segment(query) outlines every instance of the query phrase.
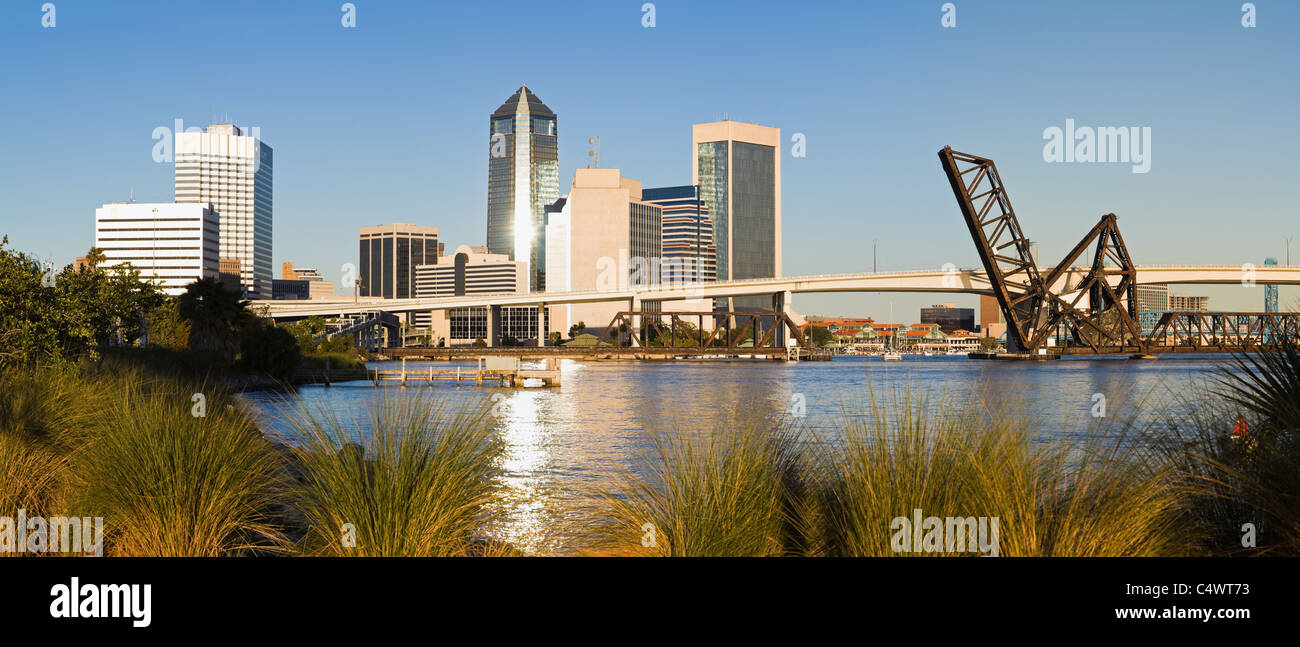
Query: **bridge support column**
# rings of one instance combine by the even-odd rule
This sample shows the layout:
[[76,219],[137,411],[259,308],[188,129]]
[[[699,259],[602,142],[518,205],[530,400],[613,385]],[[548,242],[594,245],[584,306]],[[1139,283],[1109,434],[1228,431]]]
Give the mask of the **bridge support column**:
[[547,336],[547,332],[545,324],[546,319],[545,315],[546,311],[546,303],[541,303],[537,305],[537,329],[538,331],[537,346],[542,347],[546,345]]
[[[634,314],[631,318],[631,324],[632,330],[629,331],[631,339],[631,347],[640,347],[639,333],[642,323],[641,318],[638,314]],[[629,310],[635,313],[640,313],[642,306],[640,298],[634,296],[629,301],[630,305]]]
[[[773,311],[789,316],[790,304],[792,300],[792,291],[782,291],[773,295]],[[783,321],[779,321],[774,323],[777,327],[773,340],[774,344],[782,348],[786,347],[788,336],[792,331],[788,331],[787,327]]]

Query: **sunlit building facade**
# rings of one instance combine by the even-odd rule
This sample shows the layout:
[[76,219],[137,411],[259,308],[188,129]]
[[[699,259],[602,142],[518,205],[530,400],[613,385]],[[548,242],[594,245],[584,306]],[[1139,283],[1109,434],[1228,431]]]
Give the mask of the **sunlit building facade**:
[[402,299],[416,296],[414,288],[417,266],[437,263],[439,248],[437,227],[416,225],[409,223],[394,223],[388,225],[361,227],[359,231],[357,290],[359,296],[367,296]]
[[[693,180],[713,222],[716,251],[716,277],[720,281],[781,276],[781,200],[780,129],[726,120],[694,125],[692,138]],[[771,300],[764,297],[743,297],[729,300],[719,299],[718,307],[736,309],[769,309]]]
[[[416,297],[426,298],[526,292],[527,263],[511,260],[507,255],[491,253],[486,247],[474,247],[462,245],[451,254],[439,258],[437,264],[423,265],[416,268]],[[414,325],[430,329],[435,337],[443,338],[448,345],[466,345],[480,338],[495,345],[504,337],[519,340],[536,340],[538,332],[537,306],[508,306],[488,308],[484,306],[417,313]]]
[[209,203],[220,216],[220,258],[239,261],[239,283],[244,293],[251,298],[270,298],[272,290],[272,204],[273,150],[260,140],[256,128],[250,136],[234,124],[212,124],[203,132],[176,132],[175,169],[175,203]]
[[175,296],[183,293],[187,285],[202,278],[219,278],[219,217],[210,204],[140,203],[107,203],[95,211],[95,245],[105,256],[102,266],[110,269],[128,266],[140,272],[140,278],[158,285],[164,293]]
[[545,209],[559,198],[557,117],[527,86],[522,86],[490,116],[487,239],[487,247],[493,254],[506,254],[510,259],[528,263],[528,291],[545,291]]

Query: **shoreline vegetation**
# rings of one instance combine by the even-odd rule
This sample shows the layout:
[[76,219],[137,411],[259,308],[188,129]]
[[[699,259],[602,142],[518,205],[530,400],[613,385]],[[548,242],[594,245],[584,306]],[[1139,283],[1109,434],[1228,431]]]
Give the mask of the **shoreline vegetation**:
[[[1168,556],[1297,555],[1300,550],[1296,431],[1300,357],[1293,344],[1271,353],[1242,358],[1215,378],[1221,388],[1184,417],[1137,429],[1120,419],[1046,443],[1031,437],[1035,425],[1014,413],[1022,407],[954,398],[936,404],[904,391],[871,397],[861,408],[842,411],[839,438],[813,437],[776,410],[744,402],[709,419],[646,429],[650,449],[638,465],[606,469],[598,484],[577,495],[553,554],[594,556],[897,556],[895,520],[918,510],[947,517],[998,518],[1000,556]],[[429,389],[377,390],[366,412],[349,420],[319,406],[285,403],[282,410],[297,441],[288,445],[265,437],[226,384],[117,351],[74,365],[0,369],[0,515],[103,517],[106,556],[513,556],[525,553],[487,531],[506,513],[500,479],[503,444],[486,403],[455,411],[442,407]],[[1253,524],[1256,547],[1243,547],[1243,524]],[[1239,419],[1247,433],[1231,434]]]
[[[246,302],[214,281],[197,281],[173,299],[130,274],[67,266],[51,280],[32,259],[0,245],[0,540],[18,518],[103,518],[103,554],[110,556],[517,556],[524,552],[490,534],[511,506],[501,485],[503,442],[487,403],[454,411],[436,404],[431,390],[376,391],[366,414],[346,420],[326,408],[285,403],[281,410],[294,435],[292,444],[266,437],[233,393],[257,383],[283,384],[305,365],[361,360],[347,341],[325,340],[320,321],[278,326],[250,315]],[[997,522],[996,554],[1007,556],[1300,556],[1300,353],[1293,339],[1261,354],[1235,357],[1187,413],[1159,415],[1139,427],[1116,417],[1043,443],[1011,404],[954,397],[929,407],[924,395],[878,393],[837,417],[838,438],[815,437],[771,406],[743,402],[708,419],[645,426],[649,450],[637,466],[606,467],[604,477],[578,495],[559,527],[546,532],[565,538],[545,554],[619,556],[882,556],[906,554],[971,555],[972,551],[899,551],[897,523],[912,514]]]

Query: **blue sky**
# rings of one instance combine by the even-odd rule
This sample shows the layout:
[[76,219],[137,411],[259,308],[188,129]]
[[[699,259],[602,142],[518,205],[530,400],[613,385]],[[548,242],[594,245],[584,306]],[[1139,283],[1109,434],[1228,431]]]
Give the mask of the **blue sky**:
[[[400,221],[437,225],[446,245],[483,244],[485,238],[487,117],[522,82],[559,114],[561,191],[586,160],[587,136],[601,136],[602,163],[651,186],[690,182],[690,124],[729,117],[782,128],[785,267],[786,275],[870,271],[872,240],[879,238],[881,270],[978,266],[977,258],[935,154],[944,145],[996,159],[1026,234],[1040,242],[1043,260],[1060,258],[1103,213],[1113,212],[1138,264],[1251,263],[1286,253],[1283,237],[1300,233],[1296,172],[1300,2],[1257,0],[1256,28],[1241,27],[1241,2],[1025,2],[957,0],[957,27],[941,27],[941,2],[655,2],[655,28],[642,27],[642,1],[540,2],[410,2],[355,0],[357,27],[345,30],[337,1],[127,2],[55,0],[56,27],[42,28],[42,2],[22,0],[0,6],[0,194],[0,229],[17,249],[68,263],[93,243],[93,211],[107,200],[171,201],[173,167],[152,161],[153,129],[181,120],[195,127],[227,113],[240,125],[257,127],[275,151],[274,261],[318,266],[335,281],[340,264],[354,260],[357,226]],[[1070,119],[1081,125],[1151,127],[1151,170],[1137,175],[1125,164],[1048,164],[1043,159],[1043,131]],[[801,313],[858,315],[915,320],[919,306],[945,299],[973,305],[976,298],[865,294],[797,297]],[[1262,309],[1262,289],[1181,287],[1175,292],[1211,295],[1214,309]],[[792,134],[806,136],[807,157],[790,157]],[[1300,302],[1300,289],[1282,289],[1285,305]]]

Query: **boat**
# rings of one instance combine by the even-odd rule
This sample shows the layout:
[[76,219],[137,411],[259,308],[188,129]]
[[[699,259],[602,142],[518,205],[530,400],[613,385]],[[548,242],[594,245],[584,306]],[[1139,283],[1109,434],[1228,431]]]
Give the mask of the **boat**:
[[902,361],[902,353],[895,351],[888,351],[882,354],[882,361]]

